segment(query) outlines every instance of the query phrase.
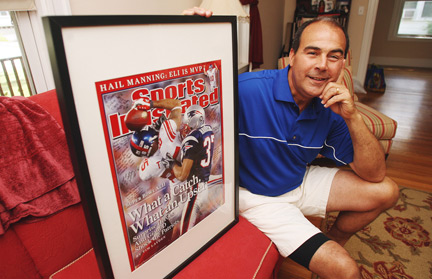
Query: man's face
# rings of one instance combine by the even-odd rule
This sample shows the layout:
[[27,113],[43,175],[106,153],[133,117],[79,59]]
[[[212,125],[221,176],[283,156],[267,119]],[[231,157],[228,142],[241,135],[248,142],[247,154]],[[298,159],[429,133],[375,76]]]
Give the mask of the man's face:
[[345,44],[345,37],[343,31],[335,27],[328,23],[322,22],[318,22],[310,25],[304,30],[300,41],[300,45],[296,54],[292,49],[290,52],[290,62],[291,68],[288,74],[289,83],[295,100],[308,100],[314,97],[320,96],[327,84],[338,79],[345,62],[344,56]]

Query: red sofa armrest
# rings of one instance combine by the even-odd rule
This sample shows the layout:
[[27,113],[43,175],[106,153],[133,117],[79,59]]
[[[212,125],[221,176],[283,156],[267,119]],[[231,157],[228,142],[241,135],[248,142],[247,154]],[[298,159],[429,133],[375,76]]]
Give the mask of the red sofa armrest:
[[38,104],[50,113],[54,118],[60,125],[62,128],[64,127],[58,102],[57,98],[56,91],[55,89],[49,91],[31,96],[28,98],[30,99]]

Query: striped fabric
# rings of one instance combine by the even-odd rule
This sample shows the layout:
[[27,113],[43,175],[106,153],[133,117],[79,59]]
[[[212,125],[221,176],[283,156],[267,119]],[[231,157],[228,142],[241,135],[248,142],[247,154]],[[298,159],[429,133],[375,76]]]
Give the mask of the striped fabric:
[[393,141],[391,140],[379,140],[379,142],[382,146],[386,155],[389,154]]
[[367,126],[376,137],[380,140],[392,139],[395,135],[397,127],[397,122],[389,117],[366,105],[359,102],[355,102],[357,108],[361,114],[363,119]]
[[352,55],[351,50],[350,48],[347,54],[347,56],[345,60],[345,64],[346,68],[348,66],[352,66],[351,59],[352,61]]
[[281,57],[283,58],[279,58],[278,61],[278,69],[283,69],[289,65],[289,57]]
[[343,83],[348,89],[351,95],[354,99],[355,101],[358,99],[356,95],[354,93],[354,85],[352,75],[352,67],[350,66],[345,66],[344,71],[344,76],[342,81]]

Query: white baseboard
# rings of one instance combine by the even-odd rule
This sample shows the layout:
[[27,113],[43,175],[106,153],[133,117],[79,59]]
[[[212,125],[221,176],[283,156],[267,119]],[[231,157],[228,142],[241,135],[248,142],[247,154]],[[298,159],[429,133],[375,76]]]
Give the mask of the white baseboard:
[[372,63],[384,66],[398,66],[411,67],[428,68],[432,68],[432,59],[410,58],[387,57],[379,57],[371,56],[369,59],[369,64],[373,64]]

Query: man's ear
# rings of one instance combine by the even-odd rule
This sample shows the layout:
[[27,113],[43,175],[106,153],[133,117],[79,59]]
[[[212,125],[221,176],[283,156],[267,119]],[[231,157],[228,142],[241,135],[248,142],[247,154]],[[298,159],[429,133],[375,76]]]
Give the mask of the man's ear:
[[291,48],[289,54],[289,62],[290,66],[292,66],[294,62],[295,54],[294,50],[295,49]]

